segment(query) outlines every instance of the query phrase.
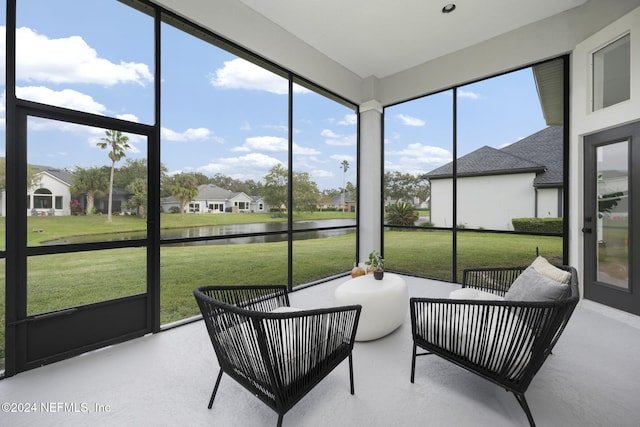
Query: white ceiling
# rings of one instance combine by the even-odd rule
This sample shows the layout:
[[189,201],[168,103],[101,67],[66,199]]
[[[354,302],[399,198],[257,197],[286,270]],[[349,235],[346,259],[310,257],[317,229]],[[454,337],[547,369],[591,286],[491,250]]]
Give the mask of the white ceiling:
[[[413,67],[433,59],[459,50],[584,4],[586,0],[320,0],[237,0],[294,36],[362,78],[373,76],[382,78]],[[454,12],[447,14],[442,13],[442,7],[451,1],[457,6]]]

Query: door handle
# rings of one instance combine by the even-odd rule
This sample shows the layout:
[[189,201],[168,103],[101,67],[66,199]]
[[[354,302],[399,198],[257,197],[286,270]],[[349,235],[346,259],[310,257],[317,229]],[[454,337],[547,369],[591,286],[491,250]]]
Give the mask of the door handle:
[[592,229],[588,227],[583,227],[582,230],[583,233],[591,233],[592,231]]

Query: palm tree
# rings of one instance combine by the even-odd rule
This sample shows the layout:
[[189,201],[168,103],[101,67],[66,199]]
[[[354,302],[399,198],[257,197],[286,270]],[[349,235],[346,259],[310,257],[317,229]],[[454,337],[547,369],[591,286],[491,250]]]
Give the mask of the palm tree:
[[198,195],[198,183],[197,179],[194,175],[186,173],[175,174],[173,178],[173,182],[170,187],[171,194],[179,203],[181,207],[181,215],[183,216],[186,209],[186,205]]
[[107,221],[112,222],[112,208],[113,186],[113,180],[115,167],[116,163],[126,156],[125,150],[132,148],[128,143],[129,137],[122,135],[121,131],[113,130],[105,130],[106,138],[101,138],[101,142],[96,143],[102,149],[110,148],[109,157],[112,161],[110,174],[108,204],[108,214]]
[[341,166],[343,170],[343,179],[341,203],[342,203],[342,209],[344,213],[345,207],[345,181],[346,173],[349,168],[349,163],[347,160],[343,160],[341,164]]
[[84,193],[86,198],[86,205],[85,207],[86,215],[93,215],[94,200],[98,197],[102,197],[103,193],[107,186],[107,179],[105,174],[103,168],[94,167],[90,168],[83,168],[76,166],[73,176],[73,182],[70,190],[73,195],[77,194]]

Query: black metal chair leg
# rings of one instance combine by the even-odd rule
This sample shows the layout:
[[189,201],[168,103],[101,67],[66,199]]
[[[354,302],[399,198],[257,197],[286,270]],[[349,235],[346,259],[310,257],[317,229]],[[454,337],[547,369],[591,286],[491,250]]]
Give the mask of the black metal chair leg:
[[215,396],[220,383],[223,372],[224,371],[220,370],[214,388],[208,405],[208,409],[211,409],[212,407]]
[[411,370],[411,383],[414,383],[415,373],[415,369],[416,355],[417,347],[415,343],[413,345],[412,361]]
[[283,414],[279,414],[278,418],[277,427],[281,427],[282,426]]
[[350,389],[351,395],[354,395],[354,387],[353,368],[352,355],[350,354],[348,358],[349,365],[350,383]]
[[513,392],[514,395],[518,401],[520,405],[526,414],[530,425],[530,427],[535,427],[535,423],[531,413],[525,397],[523,393],[519,393]]

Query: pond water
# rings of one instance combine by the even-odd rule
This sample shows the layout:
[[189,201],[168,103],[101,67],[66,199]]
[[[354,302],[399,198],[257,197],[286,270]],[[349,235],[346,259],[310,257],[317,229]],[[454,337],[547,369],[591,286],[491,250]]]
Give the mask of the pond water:
[[[237,224],[194,227],[180,229],[161,229],[161,239],[165,240],[217,236],[231,236],[226,238],[193,242],[177,243],[177,245],[214,245],[277,242],[287,240],[287,222],[281,222],[269,223]],[[301,240],[323,238],[355,233],[355,219],[331,219],[333,220],[299,221],[293,223],[294,230],[300,230],[346,226],[354,226],[350,229],[341,229],[302,231],[294,234],[294,240]],[[135,232],[86,235],[53,240],[42,243],[45,245],[52,245],[111,241],[141,239],[146,237],[146,231]],[[254,233],[277,233],[267,235],[236,237],[230,237],[236,235],[244,235]]]

